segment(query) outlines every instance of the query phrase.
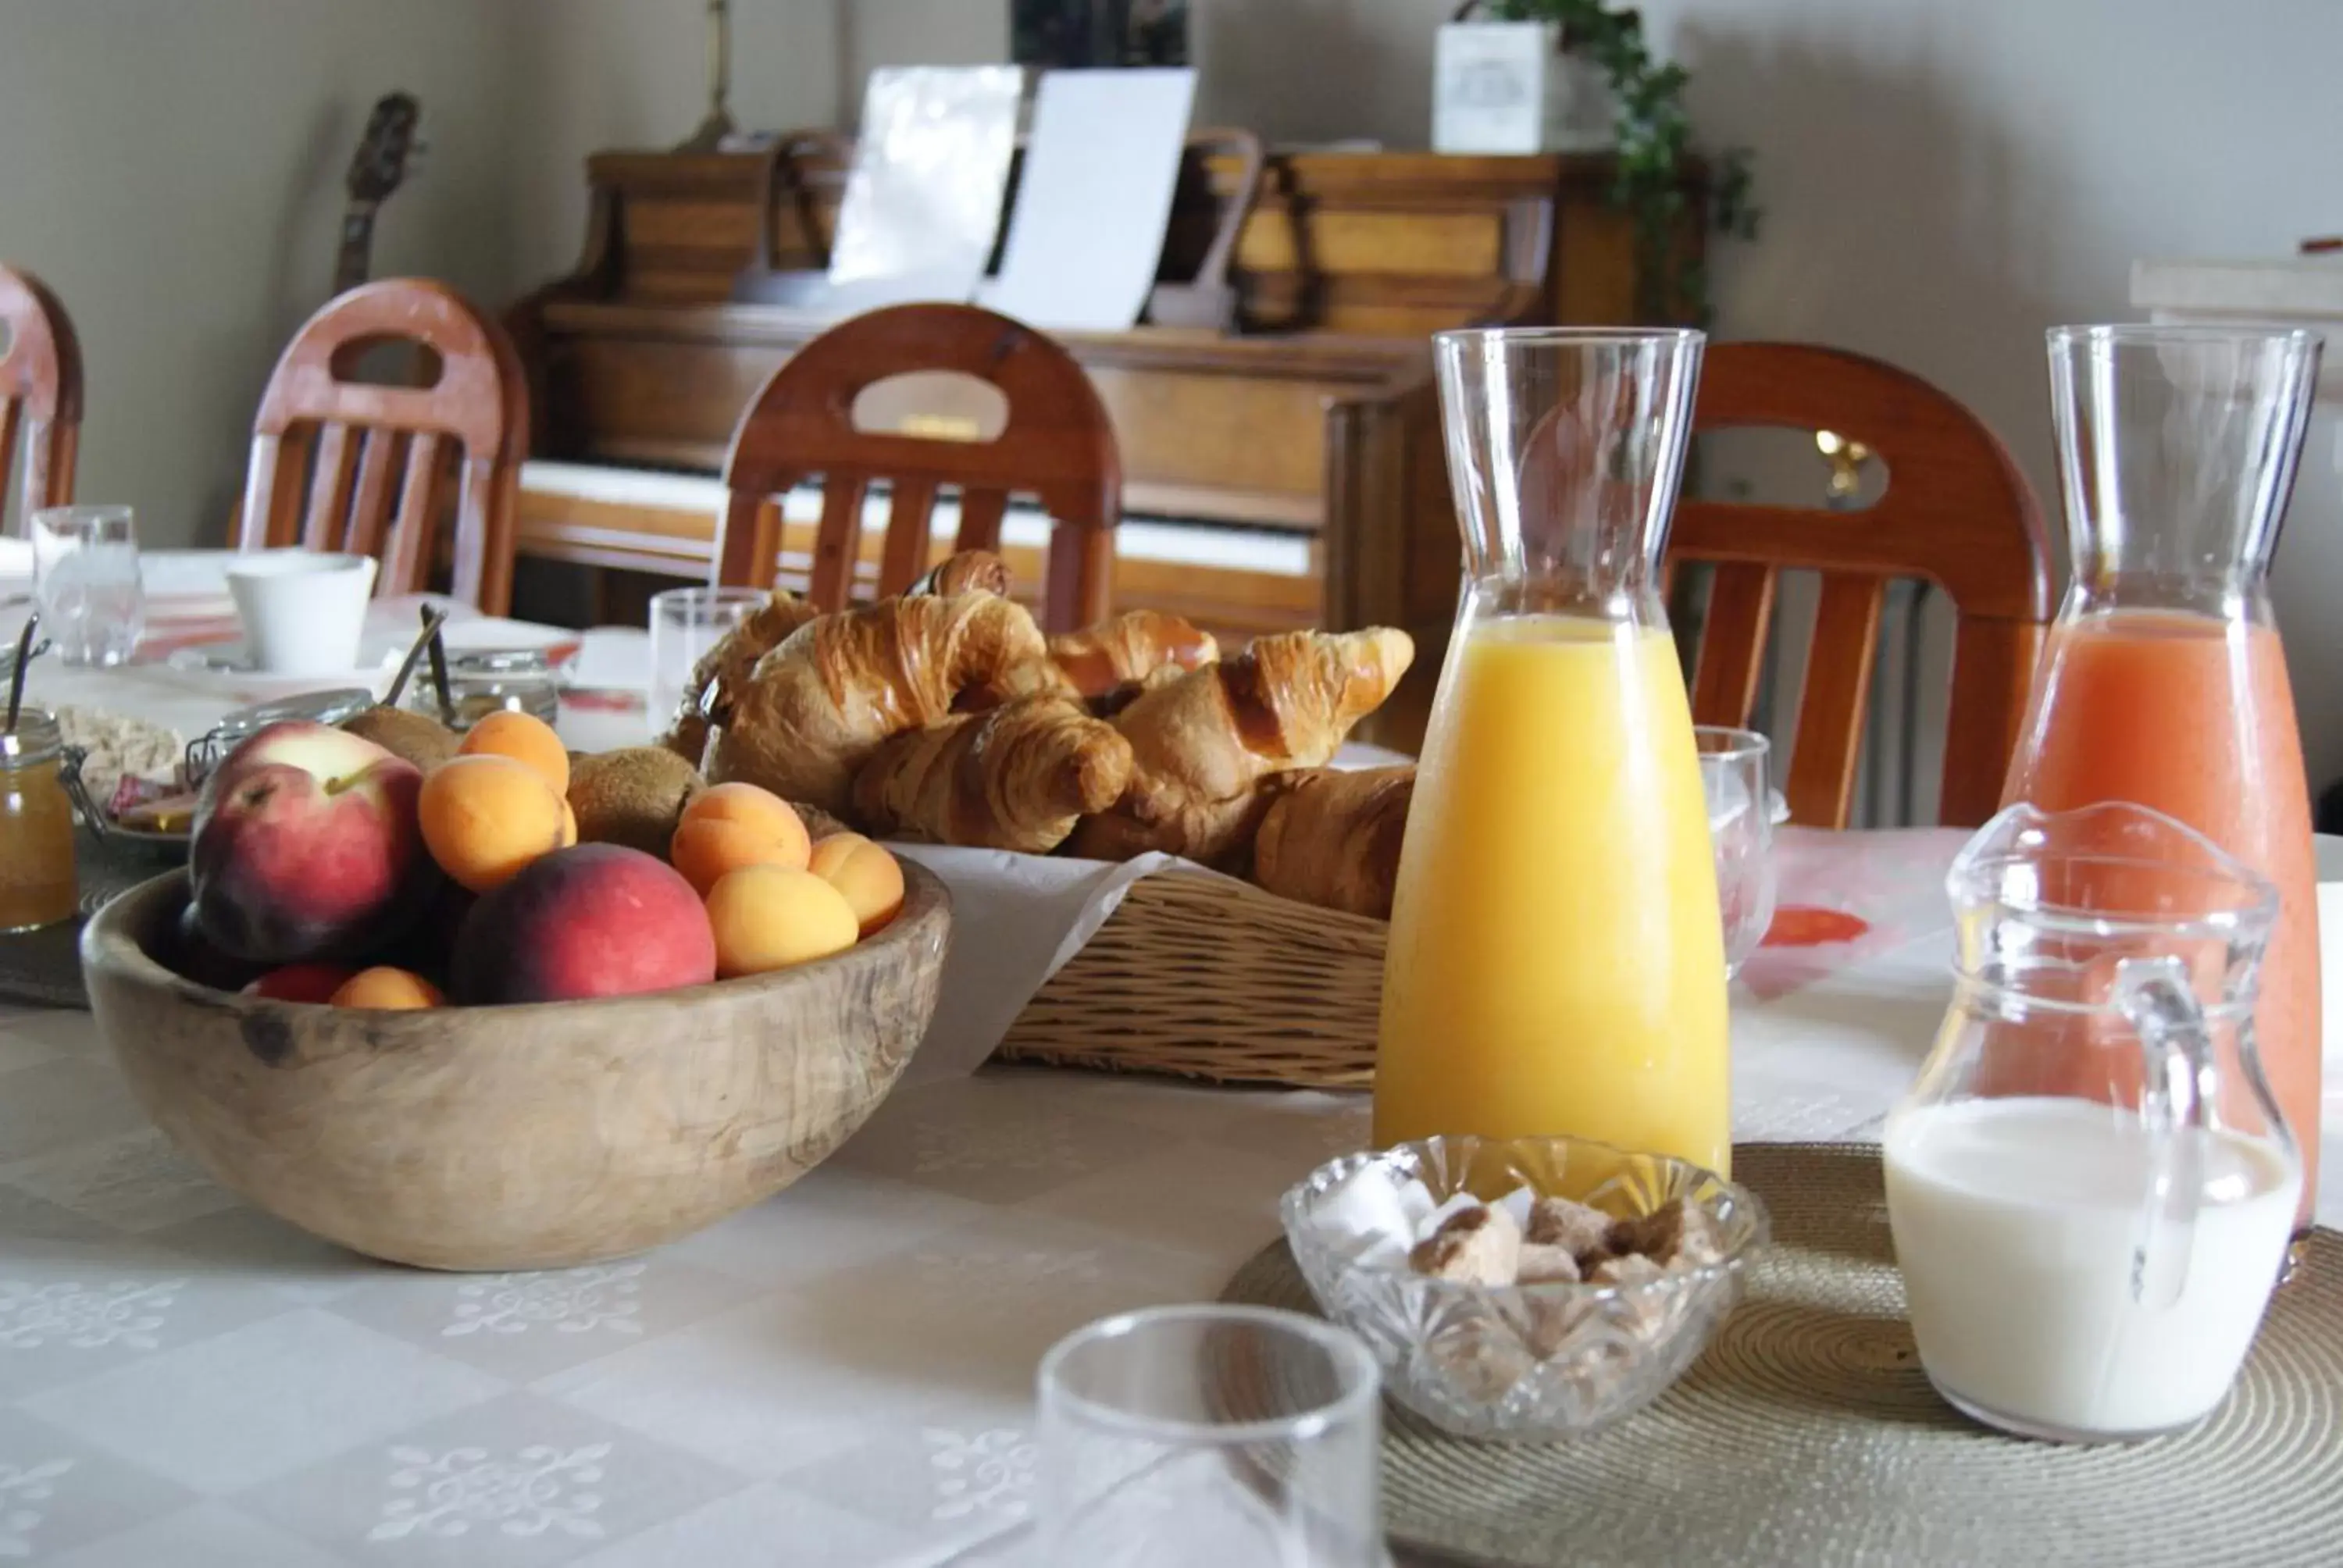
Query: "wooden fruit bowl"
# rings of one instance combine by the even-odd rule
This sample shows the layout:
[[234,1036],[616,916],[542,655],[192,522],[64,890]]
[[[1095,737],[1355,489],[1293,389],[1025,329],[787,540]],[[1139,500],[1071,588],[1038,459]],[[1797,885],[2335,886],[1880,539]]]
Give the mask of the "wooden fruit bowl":
[[188,895],[184,870],[146,881],[112,900],[85,927],[81,951],[94,1013],[142,1105],[168,1136],[232,1191],[294,1225],[376,1258],[441,1270],[551,1269],[631,1254],[696,1231],[788,1185],[834,1151],[883,1100],[925,1033],[936,1004],[950,921],[948,893],[931,872],[906,859],[904,907],[890,925],[845,954],[771,974],[639,997],[500,1007],[377,1012],[282,1002],[205,988],[156,961]]

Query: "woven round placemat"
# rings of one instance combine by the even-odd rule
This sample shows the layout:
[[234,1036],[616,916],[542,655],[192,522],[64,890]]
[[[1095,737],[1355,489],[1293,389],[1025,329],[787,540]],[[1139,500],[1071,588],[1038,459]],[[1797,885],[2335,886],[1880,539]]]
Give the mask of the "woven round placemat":
[[[2343,1235],[2318,1230],[2273,1304],[2237,1389],[2212,1418],[2187,1433],[2134,1445],[2063,1446],[2009,1438],[1973,1424],[1944,1404],[1926,1380],[1910,1334],[1889,1238],[1876,1146],[1752,1144],[1735,1151],[1735,1176],[1765,1197],[1776,1243],[1753,1266],[1746,1300],[1690,1372],[1651,1407],[1604,1432],[1569,1442],[1496,1445],[1452,1437],[1386,1402],[1383,1481],[1386,1523],[1394,1543],[1492,1564],[1868,1564],[2039,1563],[2329,1568],[2343,1561]],[[1222,1299],[1317,1312],[1282,1241],[1241,1269]]]

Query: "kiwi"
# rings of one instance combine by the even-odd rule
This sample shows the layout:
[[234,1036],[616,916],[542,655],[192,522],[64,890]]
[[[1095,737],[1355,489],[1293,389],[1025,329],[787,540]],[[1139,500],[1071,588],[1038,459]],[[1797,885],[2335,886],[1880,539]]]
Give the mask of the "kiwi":
[[662,747],[646,746],[616,749],[582,758],[574,765],[567,797],[578,821],[579,841],[620,844],[666,859],[677,822],[687,802],[705,786],[700,775],[689,763]]
[[406,709],[378,705],[363,710],[343,721],[338,727],[380,746],[426,771],[457,755],[460,740],[456,733],[427,715]]

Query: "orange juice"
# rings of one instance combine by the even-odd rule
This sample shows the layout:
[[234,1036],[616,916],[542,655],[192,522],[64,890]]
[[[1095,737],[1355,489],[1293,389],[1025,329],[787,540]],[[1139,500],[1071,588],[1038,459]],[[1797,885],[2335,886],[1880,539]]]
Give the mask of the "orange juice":
[[2052,631],[2026,733],[2005,791],[2005,803],[2024,799],[2053,812],[2107,800],[2127,800],[2161,811],[2204,834],[2278,886],[2281,909],[2261,970],[2256,1030],[2261,1062],[2302,1153],[2306,1174],[2301,1201],[2304,1221],[2318,1187],[2321,1026],[2314,861],[2307,777],[2282,646],[2271,627],[2182,611],[2142,608],[2097,612],[2061,621]]
[[1379,1145],[1444,1132],[1503,1137],[1566,1133],[1680,1156],[1721,1171],[1730,1161],[1730,1106],[1725,967],[1712,847],[1685,689],[1666,630],[1562,616],[1523,616],[1471,623],[1454,647],[1423,755],[1399,869],[1384,980],[1374,1110]]

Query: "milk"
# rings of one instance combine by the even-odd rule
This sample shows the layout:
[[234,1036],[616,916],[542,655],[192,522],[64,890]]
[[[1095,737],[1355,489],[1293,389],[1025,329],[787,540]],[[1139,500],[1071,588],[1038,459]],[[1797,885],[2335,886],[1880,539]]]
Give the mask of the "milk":
[[2145,1436],[2191,1423],[2221,1401],[2249,1346],[2280,1269],[2300,1190],[2300,1173],[2272,1146],[2222,1131],[2201,1135],[2204,1190],[2184,1276],[2161,1305],[2133,1300],[2132,1272],[2154,1151],[2148,1130],[2133,1115],[2075,1099],[2013,1098],[1922,1106],[1890,1120],[1884,1151],[1888,1211],[1921,1359],[1936,1388],[1973,1417],[2033,1435],[2072,1439]]

